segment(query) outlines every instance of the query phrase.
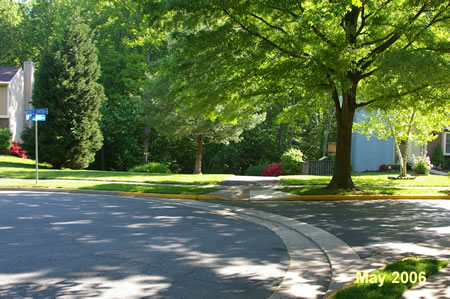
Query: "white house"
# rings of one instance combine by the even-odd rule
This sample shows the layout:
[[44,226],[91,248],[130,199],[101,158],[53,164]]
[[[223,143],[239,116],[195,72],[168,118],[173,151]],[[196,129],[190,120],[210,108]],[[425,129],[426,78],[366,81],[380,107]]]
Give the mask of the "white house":
[[25,61],[23,67],[11,66],[0,66],[0,128],[8,128],[12,134],[13,141],[21,141],[20,136],[26,124],[24,112],[24,109],[31,109],[31,99],[34,80],[34,64],[30,61]]

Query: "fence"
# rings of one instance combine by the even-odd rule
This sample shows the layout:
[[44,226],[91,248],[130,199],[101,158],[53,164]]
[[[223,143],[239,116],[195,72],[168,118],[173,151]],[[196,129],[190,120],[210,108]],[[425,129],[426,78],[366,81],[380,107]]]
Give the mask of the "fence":
[[307,165],[303,167],[304,173],[303,171],[304,174],[313,175],[332,175],[333,173],[333,160],[318,160],[314,161],[308,161],[305,164]]

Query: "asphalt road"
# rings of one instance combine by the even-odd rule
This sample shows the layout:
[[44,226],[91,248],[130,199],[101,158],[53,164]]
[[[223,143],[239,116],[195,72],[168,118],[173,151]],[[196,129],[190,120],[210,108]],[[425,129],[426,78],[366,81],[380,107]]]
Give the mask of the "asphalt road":
[[5,298],[103,297],[114,298],[140,297],[163,298],[266,298],[270,293],[270,289],[279,283],[287,269],[288,258],[285,246],[279,238],[267,228],[242,220],[159,200],[97,195],[19,192],[0,192],[0,297]]
[[277,201],[229,202],[223,201],[219,203],[251,208],[285,216],[316,226],[338,237],[354,248],[361,258],[372,257],[384,252],[388,254],[399,248],[433,239],[445,238],[450,236],[450,200],[373,200],[359,201],[349,200],[345,201]]

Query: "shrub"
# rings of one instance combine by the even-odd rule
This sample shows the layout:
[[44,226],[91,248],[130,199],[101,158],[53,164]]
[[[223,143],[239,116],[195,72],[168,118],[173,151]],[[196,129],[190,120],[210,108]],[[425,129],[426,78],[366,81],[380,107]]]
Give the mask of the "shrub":
[[149,162],[148,164],[142,165],[137,166],[129,170],[131,172],[136,172],[151,173],[155,173],[170,174],[171,172],[167,165],[161,163],[155,162]]
[[431,160],[433,164],[434,165],[438,166],[443,167],[445,163],[443,152],[441,146],[441,144],[438,144],[433,153]]
[[16,142],[14,141],[11,146],[10,150],[10,154],[14,156],[17,156],[26,159],[28,158],[27,153],[26,151],[21,148],[22,143],[20,142]]
[[391,164],[387,164],[387,170],[399,170],[399,165],[398,165],[394,163],[389,163]]
[[0,130],[0,154],[6,154],[10,148],[11,144],[11,140],[12,136],[9,130],[10,129],[3,128],[1,129]]
[[381,172],[386,172],[388,169],[388,165],[385,164],[381,164],[379,167],[378,171]]
[[283,170],[283,168],[281,164],[279,163],[271,163],[268,168],[264,168],[263,171],[263,176],[280,176],[280,175]]
[[244,175],[249,176],[262,176],[263,174],[263,169],[269,167],[269,163],[267,162],[259,162],[258,164],[248,167],[244,174]]
[[429,174],[431,169],[433,166],[430,161],[430,158],[427,156],[423,156],[415,157],[413,154],[413,165],[412,170],[419,174]]
[[283,169],[283,174],[299,174],[301,171],[301,164],[299,163],[303,162],[303,155],[301,151],[297,149],[293,148],[291,148],[282,154],[281,159],[281,165]]

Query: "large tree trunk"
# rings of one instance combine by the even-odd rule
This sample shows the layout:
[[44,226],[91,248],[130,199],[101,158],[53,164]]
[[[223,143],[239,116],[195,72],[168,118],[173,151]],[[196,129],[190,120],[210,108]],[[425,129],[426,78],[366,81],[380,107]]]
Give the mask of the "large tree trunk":
[[334,191],[341,190],[351,191],[356,189],[351,176],[351,152],[352,130],[354,115],[357,107],[356,102],[356,92],[348,93],[344,91],[343,96],[342,107],[340,107],[337,93],[334,94],[336,106],[337,134],[336,157],[334,171],[332,179],[327,187],[327,189]]
[[203,143],[204,145],[203,136],[204,138],[203,134],[200,134],[197,138],[197,151],[195,165],[193,174],[202,174],[201,170],[202,166],[202,161]]

